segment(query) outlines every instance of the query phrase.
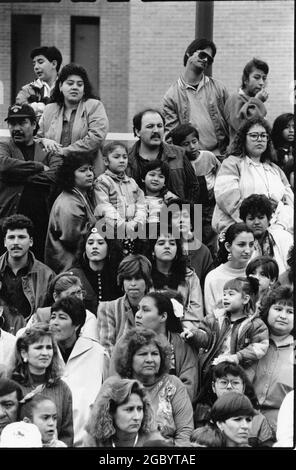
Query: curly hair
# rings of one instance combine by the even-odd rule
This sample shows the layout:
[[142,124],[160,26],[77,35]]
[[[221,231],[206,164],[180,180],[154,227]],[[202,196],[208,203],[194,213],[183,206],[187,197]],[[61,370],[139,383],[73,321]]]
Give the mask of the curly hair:
[[32,221],[26,216],[22,214],[14,214],[12,215],[7,217],[3,219],[1,230],[2,228],[2,236],[5,238],[6,235],[8,230],[13,230],[26,229],[30,237],[33,237],[34,231],[34,226]]
[[92,153],[86,154],[78,153],[74,153],[68,155],[64,157],[62,165],[58,168],[57,173],[57,183],[59,187],[63,190],[67,192],[71,192],[75,185],[75,170],[86,164],[92,166],[94,162],[94,157]]
[[261,308],[260,317],[264,322],[269,329],[268,319],[269,311],[272,306],[277,303],[280,302],[289,306],[294,306],[294,296],[293,289],[289,286],[280,286],[271,290],[268,294],[263,297],[261,304]]
[[69,76],[74,75],[80,76],[83,81],[84,85],[84,93],[83,100],[92,99],[90,98],[96,99],[100,99],[94,95],[90,81],[87,73],[85,69],[80,65],[73,63],[69,63],[62,68],[56,82],[50,99],[50,103],[56,102],[61,108],[64,104],[64,95],[60,89],[60,85],[67,80]]
[[92,409],[86,427],[87,432],[98,442],[106,442],[116,434],[116,431],[114,423],[114,414],[118,406],[125,404],[129,401],[131,394],[137,394],[140,398],[143,404],[143,417],[139,433],[148,434],[151,428],[153,418],[152,409],[145,389],[141,383],[136,380],[132,380],[115,377],[109,377],[103,384],[92,407]]
[[151,329],[139,328],[134,328],[127,332],[124,337],[115,355],[115,368],[117,373],[122,377],[133,378],[133,367],[132,369],[133,358],[136,352],[143,346],[153,344],[157,346],[160,356],[160,367],[156,377],[160,377],[169,371],[170,367],[170,362],[172,351],[170,344],[162,336],[158,335]]
[[219,264],[227,262],[229,253],[226,248],[224,244],[228,243],[231,245],[238,235],[239,235],[244,232],[251,233],[254,238],[253,231],[244,223],[235,223],[231,225],[230,225],[225,232],[225,239],[223,236],[223,242],[220,237],[219,246],[219,248],[217,254],[217,261]]
[[273,212],[273,208],[271,202],[266,195],[262,194],[252,194],[243,200],[240,207],[239,212],[239,216],[245,223],[247,216],[255,217],[259,215],[266,215],[268,221],[270,220]]
[[255,125],[259,125],[263,127],[268,135],[267,147],[260,157],[260,162],[274,162],[277,160],[274,148],[273,147],[271,139],[271,131],[269,123],[264,119],[260,117],[256,117],[242,122],[241,126],[240,126],[233,142],[230,153],[235,156],[241,156],[246,157],[247,155],[246,142],[247,134],[251,128]]
[[16,381],[16,382],[25,386],[32,386],[33,383],[29,368],[28,362],[24,362],[21,352],[24,351],[28,351],[30,345],[36,343],[47,336],[52,340],[53,354],[53,358],[45,373],[45,382],[48,387],[55,385],[62,375],[62,371],[57,348],[56,342],[48,324],[39,322],[26,329],[21,336],[17,339],[15,349],[14,365],[12,369],[11,378]]
[[275,119],[271,132],[271,137],[273,144],[275,148],[276,149],[287,144],[283,137],[283,131],[291,120],[294,121],[294,114],[290,113],[285,113],[280,115]]

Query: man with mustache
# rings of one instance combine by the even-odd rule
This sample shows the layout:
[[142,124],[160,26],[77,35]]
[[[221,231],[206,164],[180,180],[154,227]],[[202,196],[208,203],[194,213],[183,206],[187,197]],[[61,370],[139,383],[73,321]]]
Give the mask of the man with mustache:
[[143,172],[147,162],[158,159],[167,163],[170,170],[168,184],[167,186],[170,191],[179,197],[194,203],[199,203],[201,204],[207,200],[207,191],[204,180],[197,178],[192,166],[185,154],[185,151],[180,147],[168,144],[163,141],[164,135],[164,118],[159,110],[152,108],[146,108],[134,116],[133,121],[133,127],[134,133],[139,139],[130,150],[129,155],[129,166],[127,172],[134,178],[141,189],[144,189]]
[[19,402],[23,397],[21,388],[18,383],[5,377],[6,376],[1,376],[0,381],[0,436],[5,426],[11,423],[19,421]]
[[44,253],[44,247],[50,209],[48,200],[55,178],[57,167],[62,163],[62,157],[44,151],[42,146],[33,140],[38,126],[33,108],[27,104],[10,106],[6,120],[11,134],[11,139],[0,141],[0,219],[15,213],[21,213],[30,218],[38,230],[38,236],[33,250],[38,259],[43,259]]
[[163,100],[163,110],[165,121],[165,131],[166,135],[180,124],[190,124],[198,129],[201,149],[213,152],[216,156],[222,160],[228,144],[228,125],[225,118],[224,110],[224,106],[228,96],[228,92],[225,86],[219,81],[210,77],[205,75],[206,70],[213,63],[216,52],[216,47],[213,42],[202,37],[191,42],[187,48],[183,59],[184,67],[184,72],[175,83],[172,84],[165,94]]
[[[34,228],[31,220],[25,216],[18,213],[4,219],[2,229],[6,251],[0,258],[0,276],[2,280],[1,296],[3,292],[4,299],[9,309],[10,315],[6,319],[8,324],[12,324],[14,317],[19,315],[26,320],[40,307],[44,306],[47,293],[50,284],[55,274],[48,266],[37,260],[30,249],[33,245],[33,234]],[[8,311],[3,313],[8,315]]]

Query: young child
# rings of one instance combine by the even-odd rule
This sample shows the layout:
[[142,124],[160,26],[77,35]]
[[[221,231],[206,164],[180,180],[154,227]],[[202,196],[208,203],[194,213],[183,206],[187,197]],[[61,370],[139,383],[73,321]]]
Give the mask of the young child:
[[41,434],[42,444],[43,447],[67,447],[65,443],[57,439],[57,411],[55,403],[50,399],[40,393],[36,393],[32,398],[28,400],[21,406],[20,415],[24,422],[33,424],[37,426]]
[[105,172],[95,180],[95,194],[96,204],[95,215],[99,217],[104,217],[107,227],[111,228],[118,239],[131,239],[133,233],[137,230],[138,226],[144,225],[146,221],[146,210],[144,193],[139,187],[133,178],[127,176],[126,171],[128,164],[128,151],[126,145],[121,142],[113,141],[105,146],[103,150],[103,158],[106,168]]
[[169,167],[166,162],[157,159],[152,161],[151,161],[146,164],[142,174],[142,180],[145,186],[144,190],[148,223],[158,223],[163,205],[173,198],[178,197],[166,189],[169,177]]
[[213,255],[216,253],[216,236],[212,229],[211,224],[215,204],[214,187],[216,176],[221,165],[215,154],[209,151],[199,149],[199,134],[196,128],[188,124],[181,124],[175,128],[171,135],[173,144],[181,146],[185,149],[186,154],[192,165],[199,180],[204,177],[206,183],[206,187],[208,194],[208,204],[203,203],[203,241],[210,249]]
[[201,371],[205,378],[208,374],[211,365],[215,365],[223,361],[233,362],[242,366],[248,372],[251,366],[266,354],[269,344],[269,337],[268,330],[265,324],[254,311],[255,297],[258,291],[258,279],[238,277],[227,281],[224,286],[223,292],[222,309],[220,305],[215,309],[213,314],[209,314],[201,322],[198,329],[188,332],[182,333],[183,336],[191,341],[193,346],[199,349],[200,365]]
[[256,311],[260,315],[261,307],[261,301],[264,295],[268,293],[269,290],[277,285],[279,274],[279,270],[277,262],[272,258],[268,256],[259,256],[252,259],[248,264],[246,268],[246,275],[258,279],[259,285],[258,295],[258,299],[256,303]]

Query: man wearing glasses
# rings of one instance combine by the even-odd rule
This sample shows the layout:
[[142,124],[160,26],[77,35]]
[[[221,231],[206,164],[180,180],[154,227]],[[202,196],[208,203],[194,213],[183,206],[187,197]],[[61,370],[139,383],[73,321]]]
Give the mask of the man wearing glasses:
[[170,86],[163,99],[163,109],[165,120],[165,130],[166,134],[180,124],[189,123],[193,126],[198,129],[200,140],[200,148],[214,153],[218,156],[223,156],[229,141],[228,136],[228,125],[225,118],[224,111],[224,106],[229,94],[222,83],[211,77],[205,75],[205,71],[213,62],[216,51],[216,45],[211,41],[203,38],[201,39],[195,39],[187,48],[183,60],[185,68],[183,73],[175,83]]
[[267,77],[269,70],[267,63],[255,58],[254,58],[246,64],[243,71],[241,88],[235,93],[228,98],[225,104],[225,115],[229,126],[230,140],[230,147],[238,130],[243,121],[255,117],[265,117],[267,112],[264,103],[268,98],[268,94],[265,88],[267,83]]

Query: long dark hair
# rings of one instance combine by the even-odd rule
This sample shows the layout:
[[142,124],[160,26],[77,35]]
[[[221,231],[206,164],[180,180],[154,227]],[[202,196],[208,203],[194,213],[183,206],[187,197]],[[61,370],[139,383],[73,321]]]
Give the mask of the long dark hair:
[[158,240],[161,236],[170,236],[174,241],[175,239],[177,249],[175,258],[172,262],[170,275],[169,282],[169,288],[173,289],[177,289],[179,285],[184,284],[186,275],[187,267],[187,263],[186,258],[183,253],[182,242],[180,238],[175,238],[173,232],[172,228],[170,225],[163,234],[161,228],[162,227],[158,226],[157,231],[158,236],[150,240],[149,241],[147,249],[147,257],[151,260],[152,266],[152,276],[153,284],[156,289],[163,289],[163,287],[160,274],[157,269],[156,264],[156,258],[154,255],[154,249],[156,244]]
[[62,68],[57,80],[53,91],[50,100],[51,103],[56,102],[61,108],[64,104],[64,95],[60,90],[60,86],[69,76],[74,75],[78,75],[83,80],[84,84],[84,92],[83,99],[86,100],[91,98],[95,99],[99,99],[93,92],[92,86],[89,79],[88,75],[85,69],[80,65],[73,63],[69,63]]
[[144,297],[148,297],[154,300],[156,308],[158,309],[158,316],[165,312],[167,313],[166,327],[167,331],[172,332],[181,333],[183,330],[180,318],[177,318],[174,312],[173,305],[171,301],[169,292],[163,291],[156,291],[147,293]]
[[273,162],[277,161],[275,151],[272,144],[271,137],[271,131],[269,123],[264,119],[260,117],[255,117],[249,120],[243,121],[242,125],[239,128],[235,138],[231,147],[230,153],[235,156],[247,156],[246,143],[247,133],[249,132],[250,128],[257,124],[262,126],[265,130],[268,135],[268,138],[266,150],[261,154],[260,161],[263,162],[267,161],[269,162]]
[[225,245],[227,242],[231,245],[235,239],[240,233],[245,232],[253,234],[253,231],[244,223],[235,223],[231,225],[226,229],[224,236],[220,236],[220,240],[218,236],[219,246],[219,248],[217,254],[217,265],[227,262],[229,253],[226,248]]
[[282,146],[287,146],[288,144],[287,143],[284,139],[282,133],[285,128],[290,121],[295,119],[294,118],[294,114],[290,113],[286,113],[279,115],[274,121],[271,133],[271,138],[275,149],[277,149]]

